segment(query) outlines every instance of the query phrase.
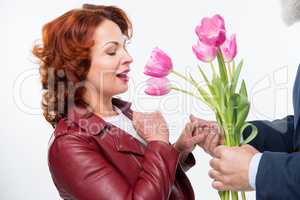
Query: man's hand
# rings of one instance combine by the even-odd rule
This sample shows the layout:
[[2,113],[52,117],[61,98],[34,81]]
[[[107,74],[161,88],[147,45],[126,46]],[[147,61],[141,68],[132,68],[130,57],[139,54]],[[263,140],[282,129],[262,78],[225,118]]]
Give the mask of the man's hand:
[[214,153],[215,158],[210,161],[210,165],[213,169],[209,171],[209,176],[214,180],[212,184],[213,188],[214,188],[220,191],[228,190],[237,191],[248,191],[253,190],[249,183],[249,165],[252,158],[256,153],[259,153],[255,148],[249,145],[244,145],[241,147],[226,147],[222,145],[215,148]]

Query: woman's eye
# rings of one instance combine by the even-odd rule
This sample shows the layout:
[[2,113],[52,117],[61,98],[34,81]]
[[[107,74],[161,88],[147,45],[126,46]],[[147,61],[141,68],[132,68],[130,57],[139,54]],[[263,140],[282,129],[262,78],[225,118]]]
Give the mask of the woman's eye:
[[116,54],[116,52],[108,52],[107,54],[111,56],[117,55]]

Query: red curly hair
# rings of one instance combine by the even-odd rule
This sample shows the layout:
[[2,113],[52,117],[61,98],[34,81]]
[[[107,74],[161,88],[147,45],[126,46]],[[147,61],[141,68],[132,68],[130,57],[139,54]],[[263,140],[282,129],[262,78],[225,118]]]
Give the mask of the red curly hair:
[[94,45],[93,36],[95,29],[105,20],[110,20],[116,23],[119,27],[124,35],[130,38],[132,34],[132,24],[124,11],[117,7],[111,6],[85,4],[79,9],[74,9],[69,11],[57,18],[44,25],[42,31],[42,44],[36,44],[33,48],[32,52],[39,60],[39,68],[43,92],[42,103],[43,114],[46,120],[54,127],[60,119],[66,116],[70,106],[79,103],[83,103],[83,96],[85,89],[80,85],[85,79],[89,70],[91,62],[90,57],[90,48]]

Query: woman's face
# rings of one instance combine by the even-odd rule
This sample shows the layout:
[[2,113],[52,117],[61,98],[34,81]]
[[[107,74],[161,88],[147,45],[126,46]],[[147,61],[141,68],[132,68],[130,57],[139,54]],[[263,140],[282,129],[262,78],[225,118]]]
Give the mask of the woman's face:
[[122,33],[118,25],[113,22],[109,20],[105,20],[97,27],[93,36],[94,41],[95,41],[94,45],[91,49],[91,64],[86,80],[85,84],[89,92],[93,93],[94,96],[96,91],[98,97],[111,97],[117,94],[127,91],[128,87],[128,78],[127,74],[129,71],[129,65],[133,62],[132,57],[128,53],[126,49],[126,37]]

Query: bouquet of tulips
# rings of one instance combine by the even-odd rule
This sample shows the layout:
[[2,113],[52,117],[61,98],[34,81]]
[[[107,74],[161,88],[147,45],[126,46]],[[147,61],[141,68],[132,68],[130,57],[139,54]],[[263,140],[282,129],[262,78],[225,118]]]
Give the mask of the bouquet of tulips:
[[[220,15],[216,15],[210,18],[208,17],[203,18],[200,23],[196,27],[195,31],[198,37],[197,44],[193,45],[192,49],[197,58],[202,62],[208,64],[211,69],[211,75],[209,78],[199,64],[197,70],[202,78],[205,82],[207,87],[201,86],[195,77],[190,74],[186,75],[178,72],[174,70],[171,58],[164,52],[158,48],[153,49],[151,56],[146,65],[144,73],[151,77],[146,81],[147,87],[144,92],[149,95],[156,96],[164,95],[174,90],[190,95],[205,103],[208,107],[214,111],[217,123],[224,137],[224,142],[226,146],[237,146],[248,143],[255,138],[257,131],[255,126],[245,121],[249,112],[250,104],[248,100],[246,85],[243,79],[238,88],[239,78],[243,63],[242,59],[237,66],[234,60],[237,53],[236,34],[226,37],[225,23],[223,19]],[[196,92],[188,91],[184,89],[173,86],[167,78],[170,73],[189,83],[195,88]],[[239,198],[238,193],[233,191],[223,191],[219,193],[221,200],[229,200],[231,195],[231,199],[236,200]],[[248,138],[242,141],[241,134],[247,126],[251,126],[251,133]],[[246,199],[244,192],[241,192],[242,199]],[[218,70],[214,67],[217,63]]]

